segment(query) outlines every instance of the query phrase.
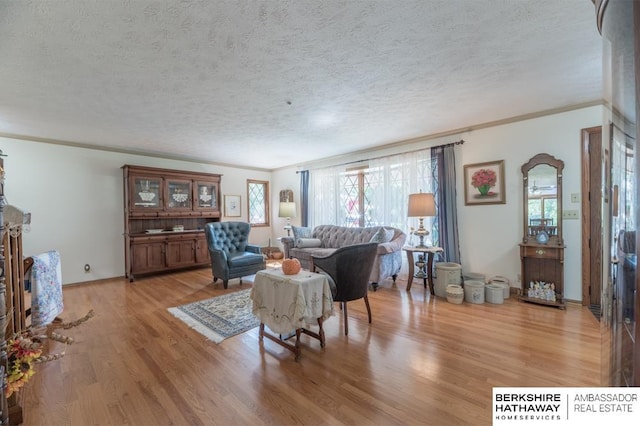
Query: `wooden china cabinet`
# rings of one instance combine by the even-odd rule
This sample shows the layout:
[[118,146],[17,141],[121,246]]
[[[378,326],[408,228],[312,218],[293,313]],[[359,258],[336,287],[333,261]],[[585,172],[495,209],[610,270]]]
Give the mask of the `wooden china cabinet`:
[[523,184],[524,238],[520,246],[522,289],[520,297],[522,301],[557,307],[565,309],[564,294],[564,246],[562,234],[562,171],[565,163],[548,154],[538,154],[522,166]]
[[189,267],[206,265],[210,262],[208,249],[203,229],[206,222],[220,221],[220,187],[221,175],[128,165],[124,165],[125,247],[125,273],[131,282],[136,275],[174,270]]

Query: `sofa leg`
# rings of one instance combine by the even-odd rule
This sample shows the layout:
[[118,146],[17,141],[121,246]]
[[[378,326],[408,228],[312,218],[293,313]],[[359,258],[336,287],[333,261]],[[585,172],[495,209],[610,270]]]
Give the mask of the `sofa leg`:
[[372,287],[374,292],[376,291],[379,285],[377,282],[372,282],[371,285]]
[[226,289],[228,288],[228,280],[223,280],[223,288]]
[[393,275],[392,276],[393,283],[395,286],[396,282],[397,274],[395,274]]

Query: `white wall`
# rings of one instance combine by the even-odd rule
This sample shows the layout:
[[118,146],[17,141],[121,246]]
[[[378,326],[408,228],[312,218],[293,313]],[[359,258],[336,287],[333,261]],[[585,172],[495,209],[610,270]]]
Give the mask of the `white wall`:
[[[523,203],[521,166],[537,153],[547,153],[563,161],[565,166],[563,176],[563,210],[581,210],[581,203],[571,203],[571,193],[581,193],[581,129],[601,125],[603,107],[597,106],[480,130],[468,133],[460,155],[457,159],[460,165],[457,171],[458,183],[463,179],[463,165],[505,159],[506,205],[465,206],[463,188],[458,188],[458,209],[463,270],[506,276],[514,286],[520,286],[516,279],[520,273],[519,244],[523,235]],[[565,243],[565,298],[572,300],[581,300],[581,220],[563,220],[563,235]]]
[[[61,253],[62,271],[64,284],[114,277],[124,275],[124,222],[122,165],[129,164],[222,174],[221,187],[222,194],[242,195],[242,218],[222,218],[222,220],[247,220],[246,193],[246,179],[270,180],[270,172],[163,159],[4,138],[0,138],[0,149],[8,156],[4,158],[6,172],[5,193],[8,202],[32,214],[31,230],[23,235],[25,257],[55,249]],[[250,239],[253,244],[266,245],[272,228],[252,228]],[[83,269],[85,264],[91,264],[91,271],[87,274]]]
[[[242,195],[242,217],[221,220],[246,220],[246,179],[267,180],[271,182],[271,228],[253,228],[250,238],[252,243],[264,245],[284,235],[285,218],[278,218],[278,196],[281,189],[293,190],[298,213],[291,223],[300,224],[300,200],[299,179],[295,166],[270,172],[163,159],[4,138],[0,138],[0,149],[9,156],[5,158],[6,181],[5,193],[9,203],[32,213],[31,231],[23,236],[26,256],[54,249],[61,251],[64,284],[124,275],[123,233],[124,229],[122,165],[131,164],[223,174],[221,186],[223,194]],[[598,106],[402,145],[398,145],[319,162],[309,168],[399,153],[464,139],[465,143],[457,151],[457,166],[458,182],[463,182],[463,164],[505,160],[506,205],[464,206],[463,186],[459,183],[457,191],[461,254],[464,271],[506,276],[513,286],[519,286],[515,279],[520,272],[518,244],[523,237],[522,216],[521,165],[537,153],[545,152],[565,161],[563,180],[563,205],[565,209],[580,209],[580,204],[571,203],[569,194],[581,191],[580,129],[602,124],[602,107]],[[565,245],[565,298],[581,300],[581,220],[563,221]],[[91,272],[85,274],[83,267],[86,262],[92,266]]]
[[[523,236],[523,203],[521,166],[538,153],[548,153],[563,161],[565,165],[563,176],[563,209],[581,210],[581,203],[571,203],[571,193],[581,193],[581,129],[600,125],[602,121],[602,106],[595,106],[581,109],[462,133],[368,152],[315,163],[306,166],[311,169],[423,148],[464,139],[465,143],[457,148],[457,198],[462,267],[464,271],[483,273],[489,276],[500,275],[508,278],[512,286],[519,287],[517,280],[520,270],[519,245]],[[463,165],[497,160],[505,160],[506,204],[464,206]],[[562,225],[565,243],[565,297],[572,300],[581,300],[581,220],[565,220]],[[284,169],[273,172],[273,182],[290,182],[292,169]]]

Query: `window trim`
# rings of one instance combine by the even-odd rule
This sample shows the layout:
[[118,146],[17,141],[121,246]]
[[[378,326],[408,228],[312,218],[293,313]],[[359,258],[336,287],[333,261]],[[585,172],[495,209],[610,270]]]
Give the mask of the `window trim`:
[[[247,179],[247,220],[252,227],[270,227],[270,206],[269,185],[269,181],[265,180]],[[251,195],[250,186],[253,184],[264,185],[264,199],[265,223],[252,223],[251,220],[252,215],[251,202]]]

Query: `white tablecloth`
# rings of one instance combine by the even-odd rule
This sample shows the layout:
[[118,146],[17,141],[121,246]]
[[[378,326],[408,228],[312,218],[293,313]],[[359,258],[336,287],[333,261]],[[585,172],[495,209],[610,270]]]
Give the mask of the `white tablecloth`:
[[317,318],[327,319],[334,314],[332,295],[326,275],[306,271],[302,271],[294,275],[285,275],[281,269],[259,271],[256,275],[251,294],[253,302],[253,314],[271,330],[275,333],[286,334],[309,325],[317,324]]
[[31,297],[31,324],[35,327],[39,327],[47,325],[54,321],[57,315],[61,314],[64,308],[63,299],[60,255],[58,251],[50,251],[38,255],[32,256],[33,264],[29,271],[30,275]]

